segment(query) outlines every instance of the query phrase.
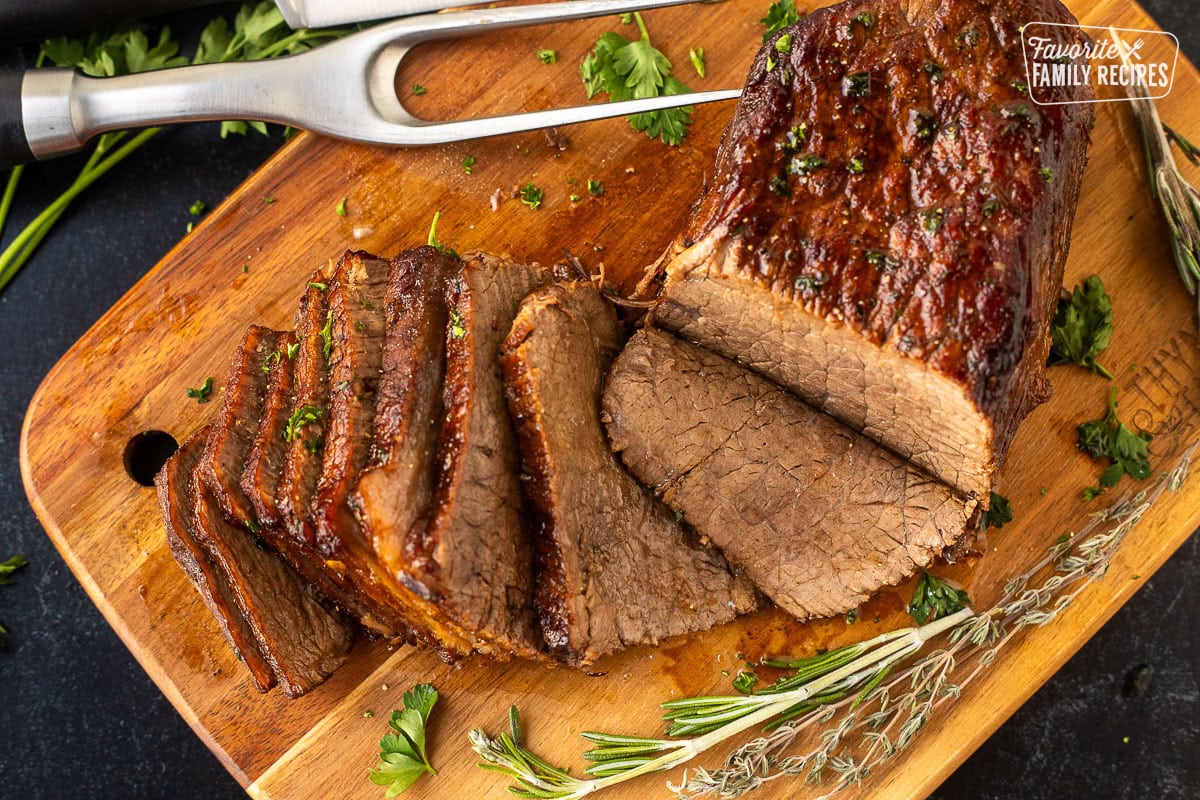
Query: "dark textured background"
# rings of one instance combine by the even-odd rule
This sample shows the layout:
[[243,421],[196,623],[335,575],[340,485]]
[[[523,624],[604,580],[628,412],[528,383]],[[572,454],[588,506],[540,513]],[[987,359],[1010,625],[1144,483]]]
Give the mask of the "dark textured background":
[[[0,297],[0,560],[21,552],[32,562],[11,586],[0,588],[0,619],[10,630],[7,653],[0,654],[0,799],[153,798],[242,800],[244,794],[172,709],[103,620],[53,548],[26,502],[18,469],[18,437],[24,411],[40,379],[76,339],[183,235],[194,199],[215,205],[275,149],[279,137],[218,140],[214,125],[198,125],[160,135],[112,173],[69,212],[32,261]],[[934,794],[942,800],[1060,800],[1076,798],[1200,798],[1200,629],[1192,615],[1200,599],[1200,537],[1193,536],[1114,619]],[[66,185],[82,163],[76,158],[37,165],[26,171],[4,244]],[[1192,60],[1200,59],[1200,29],[1193,0],[1146,0],[1145,5],[1165,29],[1176,32]],[[206,11],[171,19],[178,31],[195,30]],[[11,48],[0,50],[0,65],[16,65],[23,54]],[[363,780],[362,797],[383,796]]]

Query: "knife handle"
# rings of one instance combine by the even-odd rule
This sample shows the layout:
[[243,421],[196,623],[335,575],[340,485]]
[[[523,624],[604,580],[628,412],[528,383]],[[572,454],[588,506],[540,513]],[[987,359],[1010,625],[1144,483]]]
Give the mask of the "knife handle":
[[23,121],[21,89],[25,70],[15,69],[0,69],[0,170],[28,162],[34,159],[27,140]]
[[0,42],[9,43],[32,41],[55,35],[63,35],[110,25],[126,20],[211,4],[219,0],[3,0],[0,4]]

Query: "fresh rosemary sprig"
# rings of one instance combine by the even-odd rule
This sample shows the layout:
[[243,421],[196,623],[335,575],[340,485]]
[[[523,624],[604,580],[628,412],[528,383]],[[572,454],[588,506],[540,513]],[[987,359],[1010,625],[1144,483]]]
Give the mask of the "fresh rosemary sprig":
[[645,774],[672,769],[746,730],[768,723],[776,724],[830,703],[871,693],[895,667],[923,648],[925,643],[970,617],[972,613],[968,608],[923,627],[896,630],[823,654],[799,660],[766,660],[764,664],[794,670],[793,674],[754,694],[692,697],[663,703],[670,738],[647,738],[585,731],[582,736],[597,746],[583,755],[591,763],[585,771],[586,779],[552,766],[522,744],[515,708],[510,711],[511,732],[493,738],[478,728],[470,733],[471,745],[483,760],[480,767],[503,773],[516,782],[509,790],[517,796],[547,800],[574,800]]
[[[1200,325],[1200,294],[1196,291],[1200,279],[1200,194],[1181,175],[1171,149],[1171,141],[1175,141],[1187,158],[1196,164],[1198,151],[1190,142],[1169,129],[1162,122],[1154,102],[1140,81],[1126,89],[1142,135],[1148,177],[1152,196],[1161,208],[1170,230],[1173,255],[1185,289],[1197,299],[1197,320]],[[1125,47],[1116,33],[1110,29],[1110,33],[1126,66],[1130,63]]]

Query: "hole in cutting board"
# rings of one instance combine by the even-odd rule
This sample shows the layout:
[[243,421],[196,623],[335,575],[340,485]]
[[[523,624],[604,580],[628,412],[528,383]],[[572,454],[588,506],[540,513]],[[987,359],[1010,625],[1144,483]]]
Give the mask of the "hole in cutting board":
[[128,476],[142,486],[149,487],[154,486],[154,477],[164,464],[178,449],[178,443],[170,434],[159,430],[150,430],[136,434],[127,442],[123,455],[123,465]]

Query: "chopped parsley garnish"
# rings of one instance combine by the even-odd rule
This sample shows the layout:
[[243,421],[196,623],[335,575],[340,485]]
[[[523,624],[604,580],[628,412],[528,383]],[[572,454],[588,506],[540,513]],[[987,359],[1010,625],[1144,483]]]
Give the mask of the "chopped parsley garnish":
[[937,81],[941,79],[944,71],[943,67],[935,62],[931,61],[926,61],[923,66],[923,70],[929,77],[931,81]]
[[1083,423],[1077,427],[1077,446],[1094,460],[1107,458],[1112,462],[1099,479],[1099,487],[1111,488],[1119,482],[1122,476],[1127,474],[1138,480],[1147,478],[1150,474],[1148,443],[1153,439],[1152,435],[1145,431],[1135,433],[1122,422],[1117,413],[1117,387],[1114,383],[1111,389],[1108,405],[1108,411],[1105,417]]
[[557,54],[555,50],[551,49],[539,49],[537,52],[537,56],[542,63],[548,65],[556,63],[557,59]]
[[427,91],[426,87],[418,83],[414,83],[412,86],[412,94],[416,96],[424,95]]
[[437,775],[426,753],[426,730],[431,711],[438,699],[438,693],[432,685],[426,683],[415,686],[403,696],[404,711],[394,710],[388,723],[391,731],[382,737],[379,743],[379,763],[370,771],[369,779],[374,784],[387,787],[386,797],[391,798],[405,791],[425,774]]
[[276,202],[276,198],[271,196],[263,197],[263,203],[268,205]]
[[865,257],[868,263],[872,266],[883,271],[888,272],[894,270],[898,263],[890,254],[884,251],[874,249],[865,251]]
[[469,175],[473,174],[473,166],[477,163],[477,159],[472,155],[468,155],[461,161],[465,174]]
[[703,47],[694,47],[689,49],[689,58],[697,74],[701,78],[706,77],[706,59]]
[[543,196],[543,190],[530,182],[526,182],[519,190],[519,195],[521,202],[535,210],[541,207]]
[[587,189],[590,195],[594,197],[599,197],[605,195],[605,187],[601,181],[592,179],[587,179]]
[[323,354],[326,361],[331,358],[332,350],[332,320],[333,312],[331,309],[327,314],[326,322],[322,329],[318,332],[318,336],[322,339],[323,345]]
[[434,215],[431,225],[427,241],[428,246],[432,247],[439,253],[455,258],[459,257],[457,252],[452,248],[439,242],[436,235],[437,227],[440,217],[440,211],[436,211]]
[[1007,498],[992,491],[990,498],[989,509],[983,512],[980,518],[980,528],[985,531],[990,527],[998,529],[1011,522],[1013,518],[1010,504]]
[[985,218],[990,218],[995,214],[999,207],[998,201],[993,199],[983,205],[982,212]]
[[272,363],[278,362],[281,357],[281,351],[276,350],[271,352],[263,361],[261,368],[262,374],[269,374]]
[[918,624],[923,625],[930,620],[947,616],[968,607],[970,602],[967,592],[957,588],[923,570],[916,586],[908,607],[908,612]]
[[301,429],[307,424],[320,420],[325,412],[321,406],[309,405],[303,405],[294,411],[289,418],[281,435],[285,442],[291,442],[296,440],[300,437]]
[[935,234],[941,230],[944,220],[944,209],[939,208],[932,210],[928,210],[921,212],[920,216],[922,229],[928,233]]
[[1054,174],[1053,170],[1049,167],[1042,167],[1039,171],[1043,178],[1049,183],[1053,182]]
[[[688,87],[670,75],[672,65],[669,59],[651,43],[648,31],[640,13],[634,12],[633,17],[640,31],[639,39],[629,40],[615,31],[602,34],[591,53],[580,64],[579,73],[589,98],[604,92],[613,102],[681,94],[689,91]],[[632,115],[627,118],[634,130],[645,132],[650,139],[658,138],[668,145],[680,145],[691,122],[691,106],[684,106]]]
[[1106,293],[1101,277],[1093,275],[1074,288],[1069,299],[1060,299],[1051,327],[1052,345],[1049,360],[1050,366],[1073,363],[1096,372],[1109,380],[1113,380],[1113,375],[1095,359],[1109,346],[1113,330],[1113,313],[1111,301]]
[[862,157],[855,156],[850,159],[847,170],[853,174],[863,174],[865,171],[865,163]]
[[825,167],[827,163],[824,159],[814,154],[808,154],[802,157],[795,157],[788,163],[787,172],[790,174],[798,174],[807,175],[817,170]]
[[203,215],[207,209],[206,204],[200,200],[196,200],[191,205],[189,209],[189,214],[196,217]]
[[846,75],[843,80],[843,93],[848,97],[865,97],[870,95],[871,91],[871,78],[869,72],[861,71]]
[[188,398],[195,399],[198,404],[202,404],[207,403],[210,399],[213,387],[214,379],[209,375],[199,388],[187,387],[185,391]]
[[459,340],[464,338],[467,332],[463,318],[456,308],[449,308],[450,335],[452,339]]
[[772,176],[769,182],[769,188],[771,192],[778,196],[783,197],[791,196],[791,189],[786,176],[781,174]]
[[321,292],[325,292],[328,288],[328,284],[323,282],[309,282],[307,285],[308,287],[313,288]]
[[855,22],[863,26],[863,28],[868,29],[872,27],[874,22],[873,14],[869,11],[864,11],[854,17],[851,23],[851,28]]
[[753,672],[744,670],[740,670],[732,681],[732,685],[734,689],[743,694],[753,694],[753,688],[757,681],[757,675]]
[[289,360],[294,360],[296,357],[300,348],[300,342],[297,341],[286,346],[286,354]]
[[782,54],[790,53],[793,41],[793,37],[791,33],[780,35],[776,40],[774,46],[776,51]]
[[335,211],[339,216],[343,217],[347,216],[347,211],[346,204],[349,197],[343,197],[339,202],[335,209]]
[[774,33],[798,21],[800,16],[795,7],[794,0],[777,0],[769,6],[767,15],[759,21],[767,28],[762,37],[763,42],[767,41]]

